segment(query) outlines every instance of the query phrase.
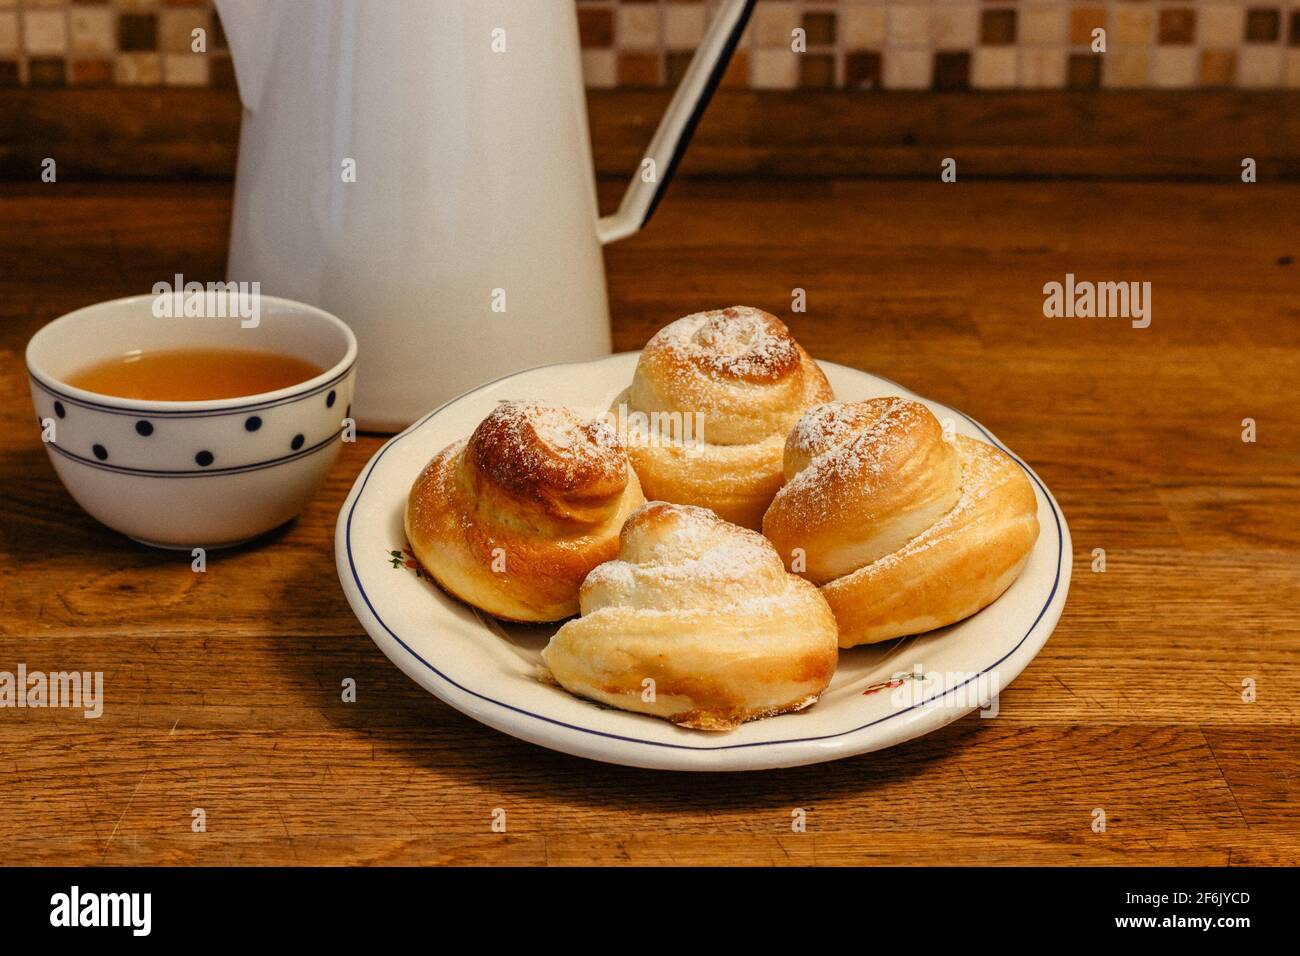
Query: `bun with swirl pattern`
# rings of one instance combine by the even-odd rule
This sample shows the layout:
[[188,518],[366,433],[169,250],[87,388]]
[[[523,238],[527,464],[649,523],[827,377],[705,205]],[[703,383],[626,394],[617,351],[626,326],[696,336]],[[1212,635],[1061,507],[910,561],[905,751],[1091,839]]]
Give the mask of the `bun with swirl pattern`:
[[822,370],[777,318],[756,308],[740,306],[690,315],[673,322],[651,338],[640,356],[628,398],[628,452],[648,498],[708,507],[725,520],[756,530],[782,479],[782,449],[786,435],[805,409],[834,397]]
[[450,594],[499,618],[528,622],[556,621],[577,613],[579,586],[592,568],[616,555],[619,531],[628,515],[644,502],[639,483],[615,430],[603,422],[582,420],[570,410],[531,403],[503,403],[484,419],[467,441],[456,442],[441,451],[422,471],[409,493],[404,524],[412,550],[428,573]]
[[595,568],[581,587],[581,617],[562,625],[542,654],[551,677],[571,693],[622,709],[654,715],[693,729],[724,731],[750,720],[812,706],[830,682],[837,663],[836,624],[827,603],[811,584],[787,572],[770,544],[755,532],[724,522],[709,510],[654,501],[631,515],[622,532],[618,558]]
[[763,531],[787,563],[819,586],[835,614],[843,648],[929,631],[966,618],[996,600],[1018,576],[1038,535],[1037,501],[1025,472],[1015,461],[990,444],[958,435],[947,441],[934,415],[919,402],[896,397],[822,405],[804,414],[785,444],[785,481],[764,518]]

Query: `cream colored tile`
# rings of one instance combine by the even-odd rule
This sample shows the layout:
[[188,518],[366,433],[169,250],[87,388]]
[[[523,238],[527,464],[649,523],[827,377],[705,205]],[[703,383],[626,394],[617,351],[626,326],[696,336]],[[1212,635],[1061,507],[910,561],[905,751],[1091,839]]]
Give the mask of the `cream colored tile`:
[[884,43],[886,16],[886,8],[883,4],[855,5],[839,7],[838,29],[844,48],[850,50],[879,49]]
[[67,19],[65,10],[38,10],[28,9],[23,11],[23,46],[28,55],[39,55],[62,54],[67,51]]
[[791,48],[793,30],[799,25],[798,11],[795,4],[788,2],[761,2],[756,5],[751,26],[755,45],[762,47],[783,47],[788,50]]
[[1156,48],[1152,65],[1152,86],[1164,88],[1180,88],[1194,86],[1196,79],[1197,57],[1196,50],[1188,46],[1161,46]]
[[705,10],[698,5],[670,4],[663,8],[665,41],[668,47],[673,49],[692,48],[696,46],[704,34],[707,19]]
[[924,89],[930,85],[932,76],[932,58],[929,50],[914,50],[892,49],[883,56],[883,86],[888,89]]
[[982,47],[975,50],[972,58],[971,81],[972,87],[982,89],[1010,88],[1016,86],[1017,72],[1017,50],[1013,45],[1003,47]]
[[1018,42],[1022,44],[1061,44],[1065,42],[1067,9],[1063,3],[1032,3],[1021,6],[1018,21]]
[[1127,88],[1148,86],[1151,62],[1149,49],[1144,47],[1112,47],[1102,57],[1102,81],[1104,86],[1111,88]]
[[1114,7],[1111,21],[1112,27],[1108,30],[1107,43],[1108,50],[1117,45],[1128,44],[1137,45],[1141,44],[1150,45],[1155,42],[1155,13],[1152,8],[1122,4]]
[[19,34],[18,27],[18,17],[16,12],[6,11],[0,13],[0,54],[16,53],[19,49],[18,38]]
[[114,52],[116,48],[116,19],[114,11],[107,7],[72,7],[69,16],[70,49],[75,53],[93,54],[102,54]]
[[904,46],[929,44],[931,7],[914,4],[900,4],[888,6],[887,29],[886,36],[889,46]]
[[1019,87],[1031,89],[1048,89],[1064,87],[1067,77],[1067,49],[1062,47],[1028,47],[1020,49]]
[[1244,10],[1238,3],[1206,3],[1199,6],[1198,21],[1198,39],[1205,46],[1235,46],[1242,43],[1244,35]]
[[1290,49],[1286,52],[1284,82],[1285,86],[1289,88],[1300,88],[1300,49]]
[[129,86],[133,85],[152,86],[159,85],[162,79],[161,66],[161,58],[157,53],[133,52],[118,54],[115,60],[115,81],[118,85]]
[[660,25],[659,10],[657,6],[636,4],[616,7],[616,21],[615,46],[621,49],[645,49],[657,46],[660,36]]
[[205,54],[181,53],[179,54],[164,54],[163,59],[164,83],[169,86],[206,86],[209,78],[209,57]]
[[930,14],[931,32],[934,48],[943,50],[972,48],[978,44],[979,28],[979,5],[964,3],[959,5],[933,7]]
[[761,48],[751,51],[751,85],[758,89],[792,89],[797,85],[798,75],[798,55],[788,49],[774,48]]
[[1279,85],[1282,73],[1282,49],[1278,47],[1255,45],[1243,45],[1238,52],[1237,85],[1244,88],[1271,88]]
[[616,86],[617,76],[617,67],[616,52],[612,49],[590,49],[582,51],[582,68],[585,86],[596,88],[610,88]]

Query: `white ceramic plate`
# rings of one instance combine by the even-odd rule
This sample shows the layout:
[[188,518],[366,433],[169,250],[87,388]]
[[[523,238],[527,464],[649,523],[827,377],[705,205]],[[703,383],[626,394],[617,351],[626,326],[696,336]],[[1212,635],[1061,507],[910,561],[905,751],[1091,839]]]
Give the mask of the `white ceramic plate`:
[[[993,713],[996,693],[1015,678],[1043,646],[1063,611],[1071,573],[1071,541],[1064,517],[1044,483],[1022,462],[1038,497],[1040,535],[1023,573],[996,603],[966,621],[928,634],[842,652],[836,676],[819,702],[806,711],[750,722],[727,734],[687,730],[653,717],[604,708],[535,679],[541,650],[557,626],[504,624],[451,598],[418,573],[406,549],[402,515],[409,487],[428,460],[446,445],[468,435],[501,400],[534,400],[569,405],[595,415],[605,411],[630,382],[638,353],[626,353],[591,362],[540,367],[488,383],[444,405],[384,445],[360,474],[340,513],[336,531],[336,561],[343,588],[364,629],[391,660],[432,694],[484,724],[528,741],[571,754],[618,764],[680,770],[749,770],[809,764],[885,748],[935,730],[980,706]],[[838,398],[851,401],[899,393],[924,402],[940,420],[951,419],[958,433],[1006,447],[973,419],[885,380],[844,366],[821,362]]]

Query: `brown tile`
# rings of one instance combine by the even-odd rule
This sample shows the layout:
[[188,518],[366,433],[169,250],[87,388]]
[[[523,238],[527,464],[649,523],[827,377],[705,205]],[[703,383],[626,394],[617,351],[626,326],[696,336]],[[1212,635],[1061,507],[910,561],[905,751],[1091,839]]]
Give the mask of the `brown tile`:
[[980,41],[981,45],[1006,45],[1015,43],[1017,14],[1014,9],[994,9],[981,11],[981,20]]
[[232,62],[228,54],[210,54],[209,75],[209,86],[218,89],[235,89],[237,85]]
[[1291,11],[1289,19],[1289,27],[1288,42],[1290,46],[1300,46],[1300,8]]
[[195,6],[202,6],[209,2],[209,0],[163,0],[163,5],[176,7]]
[[144,51],[152,51],[157,49],[157,18],[155,14],[122,13],[119,17],[118,28],[118,49],[123,52]]
[[71,68],[71,84],[78,86],[105,86],[112,85],[114,69],[113,61],[109,59],[81,59],[72,61]]
[[809,46],[821,46],[834,44],[836,33],[836,14],[832,12],[804,12],[802,25],[806,35],[806,39]]
[[577,17],[577,30],[578,40],[585,49],[614,46],[614,10],[608,9],[591,10],[578,8]]
[[881,53],[872,51],[848,52],[845,57],[845,88],[866,89],[876,89],[880,87],[882,72]]
[[1098,6],[1073,7],[1070,12],[1070,43],[1076,45],[1091,45],[1093,30],[1105,27],[1106,12],[1104,7]]
[[228,48],[228,42],[224,31],[224,27],[220,20],[216,10],[214,9],[211,14],[209,36],[209,50],[224,50]]
[[970,87],[971,57],[969,51],[937,52],[934,57],[933,86],[935,90],[964,90]]
[[1099,55],[1087,53],[1073,53],[1069,56],[1067,68],[1067,87],[1071,89],[1087,89],[1094,90],[1100,88],[1101,75],[1100,60]]
[[[730,89],[737,88],[746,88],[749,84],[749,55],[747,50],[737,50],[733,55],[720,83],[721,87]],[[673,2],[683,2],[683,0],[673,0]],[[688,3],[694,0],[687,0]]]
[[693,55],[693,51],[667,51],[665,58],[665,76],[667,85],[674,86],[682,79]]
[[1280,35],[1280,10],[1272,8],[1249,8],[1247,12],[1245,30],[1245,40],[1249,43],[1269,43],[1277,41]]
[[1158,43],[1164,45],[1186,45],[1194,42],[1196,27],[1196,11],[1190,7],[1173,7],[1160,9],[1158,20]]
[[[158,41],[160,49],[165,52],[177,54],[188,54],[200,52],[193,49],[195,30],[206,31],[210,18],[207,11],[195,7],[162,11],[158,21]],[[201,52],[206,52],[206,36],[205,49]]]
[[1201,87],[1222,87],[1231,86],[1235,80],[1236,52],[1231,50],[1206,50],[1200,52],[1198,82]]
[[19,85],[20,81],[18,63],[13,60],[0,60],[0,87],[15,87]]
[[613,46],[613,10],[608,8],[596,9],[579,8],[577,12],[581,48],[601,48]]
[[835,75],[833,54],[823,54],[807,53],[799,56],[800,77],[799,86],[805,88],[830,88],[834,86]]
[[57,87],[62,87],[66,85],[66,64],[64,58],[54,57],[31,58],[28,63],[29,79],[29,86],[46,88]]
[[656,53],[623,51],[618,54],[617,77],[619,85],[628,86],[661,86],[660,69],[660,56]]

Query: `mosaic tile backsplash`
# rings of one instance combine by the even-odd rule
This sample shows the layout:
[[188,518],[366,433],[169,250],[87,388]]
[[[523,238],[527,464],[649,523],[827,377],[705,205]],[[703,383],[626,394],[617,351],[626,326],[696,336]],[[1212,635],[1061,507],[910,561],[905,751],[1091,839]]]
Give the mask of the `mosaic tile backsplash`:
[[[1155,88],[1300,88],[1300,2],[1241,2],[1237,0],[1024,0],[1018,3],[1001,0],[761,0],[724,81],[727,86],[769,89],[941,90]],[[209,0],[0,0],[0,86],[234,86],[227,45]],[[593,88],[667,86],[679,80],[717,0],[577,0],[586,82]],[[205,53],[191,52],[193,30],[207,30]],[[1105,29],[1106,53],[1091,49],[1095,30]]]

